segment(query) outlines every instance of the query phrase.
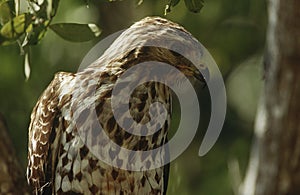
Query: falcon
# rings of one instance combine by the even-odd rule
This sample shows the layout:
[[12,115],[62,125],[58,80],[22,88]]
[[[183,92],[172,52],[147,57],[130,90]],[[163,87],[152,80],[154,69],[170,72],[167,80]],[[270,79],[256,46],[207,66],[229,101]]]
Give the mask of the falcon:
[[[113,112],[112,106],[113,90],[119,78],[131,68],[144,62],[151,63],[158,62],[170,65],[189,77],[205,82],[204,76],[192,62],[198,63],[203,53],[198,41],[187,31],[181,26],[166,19],[158,17],[147,17],[135,23],[118,37],[99,59],[84,69],[76,73],[59,72],[42,94],[32,111],[29,131],[27,180],[32,189],[34,194],[139,194],[152,195],[166,194],[169,173],[168,150],[164,148],[154,156],[140,155],[118,155],[119,150],[112,150],[108,141],[102,138],[107,136],[111,142],[130,151],[149,151],[160,147],[168,142],[167,134],[170,129],[172,106],[172,93],[170,88],[161,82],[150,80],[141,84],[135,88],[130,96],[128,107],[130,115],[135,123],[144,125],[148,123],[153,115],[149,114],[150,105],[156,102],[160,102],[166,110],[166,119],[159,129],[152,134],[138,135],[131,133],[119,125]],[[133,85],[136,76],[140,75],[144,78],[149,78],[154,75],[147,68],[141,71],[132,73],[120,84],[125,88]],[[140,159],[145,169],[137,170],[123,168],[132,163],[133,159]],[[95,148],[100,153],[118,166],[113,165],[100,159],[98,155],[90,148]],[[180,82],[174,72],[168,71],[164,77],[176,82]],[[164,163],[159,167],[148,169],[158,159],[163,159]],[[103,132],[96,131],[98,123],[103,128]],[[133,121],[126,123],[128,129],[132,128]],[[121,92],[116,91],[115,96],[122,96]],[[93,112],[97,118],[91,117]],[[148,131],[141,127],[140,131]],[[165,45],[166,47],[156,46],[154,45]],[[79,129],[84,130],[80,133]]]

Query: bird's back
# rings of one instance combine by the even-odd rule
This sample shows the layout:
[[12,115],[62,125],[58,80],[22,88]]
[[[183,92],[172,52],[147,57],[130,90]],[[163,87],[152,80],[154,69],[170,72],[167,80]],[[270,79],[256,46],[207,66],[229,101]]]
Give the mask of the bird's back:
[[[128,133],[118,125],[113,115],[111,105],[112,91],[118,75],[123,74],[121,69],[110,70],[104,69],[103,72],[91,73],[87,78],[84,73],[76,75],[82,83],[79,88],[75,87],[74,91],[84,89],[84,93],[78,92],[79,95],[69,104],[64,105],[61,109],[61,114],[58,127],[61,133],[58,150],[56,158],[56,168],[53,176],[53,183],[56,194],[71,193],[69,192],[89,194],[164,194],[165,188],[167,184],[166,179],[169,173],[165,173],[164,167],[157,168],[152,170],[140,171],[123,170],[112,166],[98,159],[92,152],[99,151],[106,151],[112,161],[117,161],[121,167],[130,162],[130,156],[118,156],[118,151],[112,150],[108,144],[104,143],[101,135],[95,123],[100,124],[104,131],[112,141],[120,146],[133,151],[145,151],[154,149],[164,144],[167,140],[167,131],[170,124],[170,109],[171,102],[170,89],[166,86],[157,82],[148,82],[136,88],[130,98],[130,113],[134,120],[139,123],[146,123],[150,120],[149,111],[149,106],[153,103],[158,101],[164,104],[169,112],[165,124],[161,129],[152,135],[146,136],[139,136]],[[91,89],[95,90],[94,95],[90,96],[85,96],[89,92],[83,87],[85,82],[89,82],[92,78],[99,81]],[[143,158],[145,165],[153,161],[152,156],[139,156],[138,158]],[[87,131],[84,141],[79,134],[79,130]],[[91,152],[85,142],[89,142],[96,149]],[[94,120],[90,112],[96,112],[98,121]],[[163,155],[159,158],[165,158],[164,150],[159,155]],[[94,102],[95,107],[91,109],[88,107]],[[79,112],[78,117],[75,117],[77,108]],[[71,109],[76,104],[76,110]],[[73,118],[70,116],[73,111]],[[129,86],[125,82],[124,86]]]

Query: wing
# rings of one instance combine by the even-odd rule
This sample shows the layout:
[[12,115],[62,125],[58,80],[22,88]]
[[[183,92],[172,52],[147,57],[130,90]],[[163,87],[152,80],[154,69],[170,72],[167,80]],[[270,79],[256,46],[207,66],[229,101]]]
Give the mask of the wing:
[[[52,81],[43,93],[39,99],[31,114],[31,120],[29,128],[28,153],[28,157],[27,178],[28,182],[32,187],[35,194],[39,194],[48,188],[49,191],[51,185],[55,167],[55,163],[59,144],[61,131],[63,130],[59,124],[61,121],[60,112],[61,100],[61,96],[60,92],[62,89],[63,85],[66,85],[66,80],[70,80],[70,78],[73,78],[73,74],[60,72],[61,73],[57,73]],[[62,98],[65,100],[67,98]]]

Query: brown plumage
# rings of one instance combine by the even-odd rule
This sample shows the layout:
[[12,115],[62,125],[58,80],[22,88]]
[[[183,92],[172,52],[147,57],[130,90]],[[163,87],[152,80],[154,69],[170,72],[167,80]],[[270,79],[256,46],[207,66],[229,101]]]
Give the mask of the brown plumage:
[[[166,194],[168,179],[168,165],[151,170],[141,171],[133,171],[116,168],[99,160],[88,148],[84,143],[88,142],[105,150],[111,159],[121,164],[130,162],[130,156],[116,159],[116,151],[112,151],[103,141],[100,133],[94,130],[96,123],[100,123],[108,137],[120,146],[135,151],[144,151],[156,148],[166,143],[171,120],[171,90],[166,86],[157,82],[147,82],[137,87],[131,95],[129,110],[134,120],[139,123],[147,123],[151,118],[148,112],[150,104],[157,101],[163,104],[167,111],[167,119],[161,129],[152,135],[142,136],[133,135],[125,131],[116,123],[111,108],[112,90],[117,80],[125,71],[141,62],[152,61],[164,62],[175,67],[188,76],[193,76],[203,81],[202,76],[189,60],[174,51],[159,47],[149,46],[154,44],[163,42],[170,47],[179,47],[188,56],[194,59],[200,59],[202,52],[196,39],[182,27],[165,19],[157,17],[148,17],[132,25],[128,30],[124,31],[98,60],[80,72],[75,74],[61,72],[56,74],[53,80],[41,96],[33,110],[29,130],[28,159],[27,175],[28,181],[36,194],[70,194],[74,193],[83,194]],[[83,141],[78,134],[78,128],[90,129]],[[88,107],[93,104],[97,115],[96,121],[91,118],[92,109]],[[159,158],[166,160],[168,155],[167,151],[161,150]],[[141,156],[145,162],[145,166],[152,162],[149,156]],[[142,74],[145,78],[150,77],[150,73],[146,70],[137,74]],[[176,82],[176,76],[171,72],[166,75]],[[123,83],[124,87],[130,87],[132,83],[128,81]],[[77,110],[72,110],[72,106],[76,106]],[[132,78],[136,77],[132,73]]]

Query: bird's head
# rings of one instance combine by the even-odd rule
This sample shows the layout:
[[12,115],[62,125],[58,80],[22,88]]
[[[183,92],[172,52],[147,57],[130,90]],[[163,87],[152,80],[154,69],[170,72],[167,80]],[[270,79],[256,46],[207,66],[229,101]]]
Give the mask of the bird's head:
[[107,66],[119,66],[125,69],[142,62],[149,61],[157,61],[166,63],[175,67],[187,76],[195,78],[203,82],[208,79],[209,73],[207,65],[203,62],[204,48],[193,35],[179,25],[166,19],[158,17],[147,17],[132,25],[131,27],[122,32],[122,33],[105,52],[103,57],[110,61]]

